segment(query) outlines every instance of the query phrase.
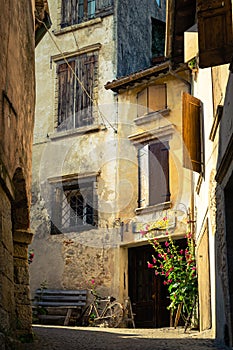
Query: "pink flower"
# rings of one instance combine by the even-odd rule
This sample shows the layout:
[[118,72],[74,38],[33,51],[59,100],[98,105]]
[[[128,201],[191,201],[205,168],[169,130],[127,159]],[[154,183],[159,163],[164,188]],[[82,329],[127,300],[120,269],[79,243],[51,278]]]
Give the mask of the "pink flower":
[[164,281],[163,284],[166,285],[167,283],[168,282]]
[[143,236],[147,234],[147,231],[141,230],[140,229],[140,234]]
[[180,251],[181,256],[183,254],[184,250],[182,248]]
[[171,282],[172,284],[172,279],[169,279],[167,282],[170,284]]
[[169,233],[167,230],[165,234],[168,235]]
[[160,258],[163,256],[159,253],[158,256]]
[[163,221],[167,221],[167,217],[165,216],[163,219]]
[[165,267],[161,264],[160,267],[162,269]]
[[91,284],[95,284],[95,280],[93,278],[91,281]]
[[169,276],[170,272],[168,270],[165,275],[167,278]]
[[165,244],[166,248],[167,247],[169,246],[169,242],[166,241]]
[[153,262],[155,265],[157,261],[156,258],[153,258]]
[[194,266],[193,265],[192,270],[196,270],[196,267]]
[[167,252],[168,253],[170,253],[170,249],[168,247]]
[[155,272],[156,277],[159,273],[156,269]]
[[154,266],[154,265],[148,262],[147,265],[148,263],[148,268],[153,268]]

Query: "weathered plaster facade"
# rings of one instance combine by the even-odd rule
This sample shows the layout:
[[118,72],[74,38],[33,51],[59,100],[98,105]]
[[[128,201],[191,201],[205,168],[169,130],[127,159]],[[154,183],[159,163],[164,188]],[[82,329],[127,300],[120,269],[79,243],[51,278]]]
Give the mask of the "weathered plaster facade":
[[[45,281],[48,287],[71,289],[90,287],[90,281],[94,277],[96,287],[101,294],[112,294],[123,302],[123,297],[127,296],[126,284],[122,270],[127,266],[127,253],[118,247],[122,240],[132,240],[134,210],[137,206],[136,152],[127,138],[135,129],[134,121],[135,113],[123,115],[121,111],[122,106],[131,110],[130,104],[117,103],[117,96],[104,88],[106,82],[115,79],[118,74],[122,75],[150,64],[151,48],[151,31],[151,17],[157,17],[161,20],[165,18],[165,2],[162,0],[162,7],[158,8],[155,2],[145,7],[145,2],[139,2],[126,12],[122,13],[125,1],[113,1],[113,7],[100,16],[70,27],[60,28],[61,14],[60,1],[49,1],[52,24],[51,32],[36,49],[37,98],[33,153],[32,225],[36,235],[31,246],[35,253],[34,262],[30,265],[32,294]],[[57,67],[60,61],[91,52],[96,52],[98,57],[97,64],[98,74],[93,93],[98,106],[94,104],[93,114],[94,122],[90,125],[63,131],[57,131],[58,96]],[[52,198],[54,185],[68,183],[68,179],[95,179],[95,194],[98,201],[98,227],[51,235],[51,218],[54,205]],[[135,24],[138,17],[145,22],[139,31],[143,34],[135,43]],[[124,62],[119,60],[119,51],[124,50]],[[127,72],[122,68],[128,61]],[[130,228],[122,227],[122,221]],[[122,237],[122,229],[127,234]],[[134,26],[130,25],[134,17]],[[147,37],[146,43],[142,40]],[[133,49],[135,55],[131,55]],[[131,104],[135,104],[134,98]]]

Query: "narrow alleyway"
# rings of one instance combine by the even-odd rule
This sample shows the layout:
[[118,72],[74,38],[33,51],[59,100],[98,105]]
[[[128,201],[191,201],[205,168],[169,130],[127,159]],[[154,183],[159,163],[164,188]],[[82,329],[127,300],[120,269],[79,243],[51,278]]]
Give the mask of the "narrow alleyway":
[[31,349],[36,350],[101,350],[137,350],[141,349],[146,350],[202,350],[214,349],[223,350],[227,348],[217,344],[208,333],[189,332],[188,334],[184,334],[182,329],[178,329],[176,330],[167,328],[161,329],[133,329],[95,328],[67,327],[41,326],[37,325],[32,328],[35,334],[35,342],[32,344],[24,344],[23,350],[27,350]]

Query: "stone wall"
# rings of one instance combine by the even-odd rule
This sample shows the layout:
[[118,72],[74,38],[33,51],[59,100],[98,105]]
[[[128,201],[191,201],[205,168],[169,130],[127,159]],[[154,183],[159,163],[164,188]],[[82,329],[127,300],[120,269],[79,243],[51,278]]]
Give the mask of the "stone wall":
[[[34,53],[35,47],[34,34],[34,16],[31,1],[24,0],[19,3],[9,3],[1,2],[0,27],[1,52],[0,57],[1,70],[0,81],[0,211],[0,338],[5,340],[6,336],[15,338],[19,336],[31,336],[31,313],[29,289],[29,281],[27,249],[32,237],[29,227],[29,212],[30,200],[31,170],[32,134],[33,129],[35,96],[34,89],[35,80],[34,73]],[[5,349],[5,341],[0,340],[1,349]]]

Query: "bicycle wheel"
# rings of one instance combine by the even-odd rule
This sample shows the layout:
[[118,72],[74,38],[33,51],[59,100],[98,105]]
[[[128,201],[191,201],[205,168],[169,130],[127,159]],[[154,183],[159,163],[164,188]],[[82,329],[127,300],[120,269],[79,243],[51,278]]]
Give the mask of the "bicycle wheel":
[[92,304],[88,306],[84,311],[81,317],[81,325],[83,326],[87,326],[92,325],[93,322],[96,317],[96,312],[93,305]]
[[108,327],[113,328],[115,328],[119,326],[123,318],[123,308],[121,304],[117,302],[115,302],[108,306],[108,307],[104,316],[104,318],[105,316],[107,321]]

